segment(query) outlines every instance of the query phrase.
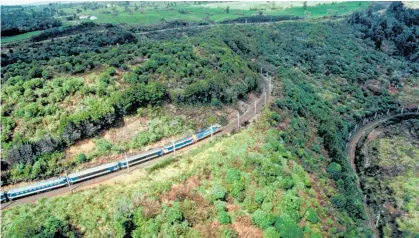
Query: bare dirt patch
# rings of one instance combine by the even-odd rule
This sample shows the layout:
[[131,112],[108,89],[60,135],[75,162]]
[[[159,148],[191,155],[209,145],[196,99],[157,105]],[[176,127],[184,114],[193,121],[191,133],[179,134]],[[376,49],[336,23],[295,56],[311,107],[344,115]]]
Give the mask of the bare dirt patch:
[[132,116],[130,117],[125,117],[118,127],[110,129],[103,134],[103,137],[108,140],[113,142],[114,143],[118,143],[128,141],[135,137],[136,136],[138,132],[145,131],[147,128],[147,121],[145,118],[141,117]]
[[239,237],[248,238],[254,238],[263,237],[263,234],[261,230],[252,225],[250,217],[246,216],[241,216],[243,217],[238,217],[232,225],[235,230],[238,234]]
[[69,159],[73,158],[77,155],[81,153],[87,154],[92,152],[94,151],[96,147],[95,144],[92,139],[87,139],[77,142],[65,150],[66,157]]

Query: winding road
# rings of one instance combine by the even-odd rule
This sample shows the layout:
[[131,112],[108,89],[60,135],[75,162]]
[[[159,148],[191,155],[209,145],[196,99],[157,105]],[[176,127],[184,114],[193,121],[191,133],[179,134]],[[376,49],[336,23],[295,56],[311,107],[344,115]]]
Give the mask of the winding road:
[[[356,153],[356,149],[357,145],[366,132],[387,121],[401,116],[412,115],[417,115],[419,118],[419,112],[406,112],[408,113],[399,114],[386,117],[371,122],[365,125],[358,130],[354,135],[349,142],[348,153],[348,159],[354,171],[357,181],[357,186],[360,191],[362,191],[360,184],[360,180],[356,171],[357,171],[355,163]],[[367,201],[365,195],[364,197],[364,207],[366,212],[367,212],[369,219],[369,226],[374,232],[374,236],[378,238],[378,233],[375,224],[374,218],[371,213],[368,207]]]

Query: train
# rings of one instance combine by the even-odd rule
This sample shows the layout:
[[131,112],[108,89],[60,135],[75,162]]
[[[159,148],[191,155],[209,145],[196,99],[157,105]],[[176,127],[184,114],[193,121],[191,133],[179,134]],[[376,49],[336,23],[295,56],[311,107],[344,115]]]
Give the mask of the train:
[[206,138],[223,130],[221,125],[217,124],[200,131],[192,135],[159,148],[152,149],[143,153],[127,157],[122,160],[105,164],[63,176],[39,182],[26,186],[10,189],[11,190],[1,192],[1,202],[12,201],[16,199],[48,191],[80,182],[114,172],[119,170],[128,168],[131,166],[148,161],[190,145]]

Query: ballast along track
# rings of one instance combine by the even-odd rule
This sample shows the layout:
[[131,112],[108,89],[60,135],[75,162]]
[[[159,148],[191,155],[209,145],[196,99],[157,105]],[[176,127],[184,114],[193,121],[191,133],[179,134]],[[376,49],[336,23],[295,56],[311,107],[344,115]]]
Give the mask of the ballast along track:
[[[198,132],[191,136],[185,138],[163,147],[150,150],[141,154],[130,156],[125,159],[115,162],[102,165],[61,177],[40,182],[27,186],[9,190],[5,194],[2,190],[1,196],[2,202],[1,209],[6,209],[16,205],[35,202],[40,199],[67,193],[83,187],[100,183],[110,179],[127,173],[127,168],[133,170],[148,166],[159,161],[157,158],[162,159],[167,157],[173,153],[182,153],[202,144],[207,142],[212,137],[218,136],[229,133],[239,128],[241,124],[249,121],[256,116],[259,111],[270,101],[270,89],[269,82],[264,77],[264,91],[254,103],[254,107],[251,107],[237,119],[232,121],[224,127],[218,125],[214,125],[209,128]],[[22,191],[26,191],[26,193],[15,194]],[[7,194],[13,194],[8,199]],[[38,188],[32,191],[31,188]]]

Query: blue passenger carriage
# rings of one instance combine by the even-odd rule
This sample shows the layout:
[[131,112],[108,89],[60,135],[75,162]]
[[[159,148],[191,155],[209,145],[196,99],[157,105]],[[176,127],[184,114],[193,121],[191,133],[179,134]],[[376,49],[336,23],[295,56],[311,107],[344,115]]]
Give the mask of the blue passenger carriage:
[[55,188],[61,187],[66,185],[66,177],[61,177],[57,178],[37,183],[23,187],[12,189],[7,192],[7,197],[11,200],[15,199],[16,198],[23,197],[28,195],[37,193],[41,192]]
[[7,200],[6,193],[5,192],[1,192],[0,194],[1,198],[1,203],[5,202]]
[[174,142],[174,143],[164,146],[164,151],[165,153],[169,153],[174,151],[174,149],[178,150],[179,149],[189,145],[193,143],[194,143],[193,137],[191,136],[186,138],[185,138]]
[[68,175],[68,180],[69,178],[70,183],[76,183],[85,180],[95,177],[105,174],[113,172],[119,170],[120,167],[118,162],[114,162],[88,169]]
[[221,125],[216,124],[211,127],[200,131],[195,134],[194,137],[195,137],[197,141],[201,140],[207,137],[220,131],[222,127],[221,126]]
[[163,150],[160,148],[156,149],[154,149],[141,154],[130,156],[123,160],[119,161],[120,167],[123,168],[127,168],[127,162],[129,166],[130,166],[143,162],[153,159],[160,156],[164,154]]

